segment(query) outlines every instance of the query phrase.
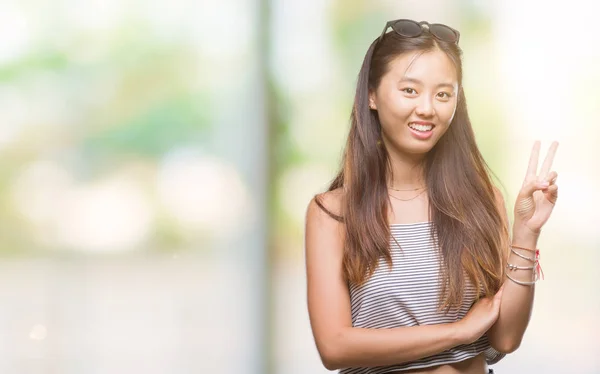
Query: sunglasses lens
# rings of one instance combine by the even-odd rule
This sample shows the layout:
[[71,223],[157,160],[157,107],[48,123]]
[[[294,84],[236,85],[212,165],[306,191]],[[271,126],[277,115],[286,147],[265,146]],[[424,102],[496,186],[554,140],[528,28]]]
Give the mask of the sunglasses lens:
[[453,30],[446,26],[437,24],[438,25],[431,25],[430,28],[430,32],[439,39],[448,42],[453,42],[451,43],[457,42],[457,38],[458,39],[456,34]]
[[395,22],[392,26],[393,30],[399,34],[406,37],[415,37],[421,34],[422,32],[421,26],[418,23],[405,20]]

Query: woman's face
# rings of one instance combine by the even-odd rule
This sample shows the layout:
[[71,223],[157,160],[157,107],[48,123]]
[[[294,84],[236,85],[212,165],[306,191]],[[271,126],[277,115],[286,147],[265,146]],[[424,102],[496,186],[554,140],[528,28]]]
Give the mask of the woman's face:
[[441,51],[436,49],[428,52],[417,51],[403,54],[394,59],[389,63],[388,70],[382,78],[376,91],[370,93],[370,107],[377,110],[382,129],[382,139],[388,151],[402,154],[423,155],[429,152],[447,130],[454,116],[457,104],[458,85],[456,68],[447,55]]

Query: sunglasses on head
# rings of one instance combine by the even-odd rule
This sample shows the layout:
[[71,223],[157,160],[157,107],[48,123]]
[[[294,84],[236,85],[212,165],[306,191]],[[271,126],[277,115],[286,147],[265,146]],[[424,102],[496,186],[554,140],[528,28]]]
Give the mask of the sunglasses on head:
[[420,36],[424,31],[423,25],[427,26],[429,33],[437,39],[446,42],[458,44],[460,33],[456,30],[448,26],[441,24],[431,24],[425,21],[418,22],[406,19],[400,19],[398,20],[388,21],[385,26],[379,39],[381,42],[389,26],[398,34],[404,37],[411,38]]

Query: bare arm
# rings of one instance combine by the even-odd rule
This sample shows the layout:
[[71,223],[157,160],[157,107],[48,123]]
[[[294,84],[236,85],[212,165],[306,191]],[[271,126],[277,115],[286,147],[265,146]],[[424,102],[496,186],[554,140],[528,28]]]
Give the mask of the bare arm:
[[[552,142],[539,173],[537,171],[540,143],[536,141],[533,146],[525,179],[515,204],[515,221],[512,231],[512,245],[536,250],[539,234],[542,227],[550,217],[557,199],[558,187],[555,183],[558,174],[554,171],[550,172],[554,157],[558,146],[558,142]],[[504,284],[504,290],[498,320],[488,333],[491,345],[499,351],[507,353],[515,351],[519,347],[531,316],[535,290],[535,286],[518,284],[513,280],[506,278]],[[509,249],[508,263],[522,267],[529,267],[535,264],[522,257],[534,258],[536,254],[529,251],[513,248],[520,256]],[[513,271],[507,270],[512,278],[519,282],[532,282],[533,270],[519,270]],[[501,193],[497,192],[497,200],[504,217],[505,224],[508,224],[505,206]]]
[[[505,278],[503,294],[501,302],[499,318],[488,332],[488,337],[493,348],[504,353],[510,353],[514,351],[519,347],[529,322],[533,306],[535,286],[525,286],[517,284]],[[536,248],[537,244],[538,236],[517,227],[513,227],[512,244],[528,248]],[[508,263],[524,267],[532,266],[532,263],[512,253],[509,248],[508,253]],[[511,272],[510,276],[517,280],[526,281],[531,281],[531,271],[519,271],[517,272]],[[500,192],[497,190],[497,199],[500,209],[504,216],[504,222],[508,226],[508,220],[504,200]],[[531,258],[532,254],[521,250],[516,251]]]
[[[361,367],[380,366],[405,363],[442,352],[460,344],[467,343],[474,338],[468,333],[464,323],[457,323],[386,329],[369,329],[352,327],[349,291],[343,275],[342,267],[343,249],[343,224],[333,219],[317,206],[313,199],[310,204],[307,211],[305,235],[308,308],[311,325],[317,348],[325,367],[331,370],[347,367]],[[326,194],[323,203],[331,211],[336,211],[339,206],[339,197],[335,197],[335,192]],[[492,321],[481,333],[491,326]]]

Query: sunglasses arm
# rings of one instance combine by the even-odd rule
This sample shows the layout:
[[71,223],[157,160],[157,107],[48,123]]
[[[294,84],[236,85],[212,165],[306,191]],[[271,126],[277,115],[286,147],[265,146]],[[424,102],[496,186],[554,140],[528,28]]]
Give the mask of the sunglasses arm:
[[385,26],[379,38],[379,42],[381,42],[387,30],[395,21],[388,21]]

